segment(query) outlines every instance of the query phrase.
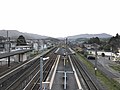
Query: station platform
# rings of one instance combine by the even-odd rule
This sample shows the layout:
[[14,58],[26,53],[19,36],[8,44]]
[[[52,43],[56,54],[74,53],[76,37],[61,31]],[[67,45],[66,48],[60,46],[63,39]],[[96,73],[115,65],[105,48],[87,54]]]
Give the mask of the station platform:
[[62,56],[61,56],[59,61],[55,76],[53,83],[52,88],[51,90],[63,90],[64,88],[64,77],[65,79],[64,74],[64,69],[66,72],[66,90],[78,90],[77,82],[76,82],[73,70],[72,69],[71,65],[69,60],[66,60],[65,64],[66,63],[64,68],[64,60]]

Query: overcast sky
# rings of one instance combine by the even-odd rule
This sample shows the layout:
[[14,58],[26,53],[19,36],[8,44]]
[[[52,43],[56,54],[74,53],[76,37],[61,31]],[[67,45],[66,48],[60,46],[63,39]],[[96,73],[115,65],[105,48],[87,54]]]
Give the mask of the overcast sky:
[[63,37],[80,34],[84,34],[86,33],[90,34],[103,33],[107,33],[112,35],[116,35],[114,34],[119,33],[120,35],[120,0],[0,0],[0,30],[17,30],[23,32],[33,33],[43,35],[55,37]]

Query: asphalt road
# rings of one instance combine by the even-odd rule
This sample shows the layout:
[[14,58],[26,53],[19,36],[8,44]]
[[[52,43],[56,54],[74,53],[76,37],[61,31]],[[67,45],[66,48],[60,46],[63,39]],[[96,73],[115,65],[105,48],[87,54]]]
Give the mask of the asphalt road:
[[[110,61],[108,57],[103,57],[99,56],[97,62],[97,67],[107,75],[108,77],[116,79],[116,78],[120,78],[120,73],[116,71],[109,67],[109,65],[115,65],[116,63],[112,61]],[[95,65],[95,60],[89,60],[89,61]]]

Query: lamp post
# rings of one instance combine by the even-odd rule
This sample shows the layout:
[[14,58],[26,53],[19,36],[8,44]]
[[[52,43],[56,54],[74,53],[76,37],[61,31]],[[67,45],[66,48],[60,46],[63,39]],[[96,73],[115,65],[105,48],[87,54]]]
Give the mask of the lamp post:
[[43,74],[43,62],[44,60],[48,60],[49,58],[50,57],[43,58],[41,55],[40,60],[40,90],[42,90],[42,86]]

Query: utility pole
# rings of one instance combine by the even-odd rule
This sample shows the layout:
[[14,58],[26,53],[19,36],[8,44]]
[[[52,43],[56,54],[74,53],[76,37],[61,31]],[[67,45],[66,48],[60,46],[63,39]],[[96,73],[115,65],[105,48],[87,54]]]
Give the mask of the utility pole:
[[113,50],[112,45],[110,49],[111,51],[111,56],[110,60],[112,60],[112,54]]
[[42,85],[43,73],[43,57],[40,57],[40,90],[42,90]]
[[95,75],[97,75],[97,44],[95,44]]
[[[7,29],[7,50],[9,54],[10,52],[10,37],[8,37],[8,33],[9,34]],[[8,67],[10,67],[10,56],[8,56]]]
[[[41,55],[40,60],[40,90],[44,90],[42,89],[42,85],[43,75],[43,61],[45,60],[49,60],[49,57],[43,58]],[[44,88],[46,88],[45,86]]]
[[38,48],[37,46],[38,52],[39,54],[39,39],[37,40]]
[[42,44],[43,50],[41,51],[44,51],[44,40],[42,40]]

